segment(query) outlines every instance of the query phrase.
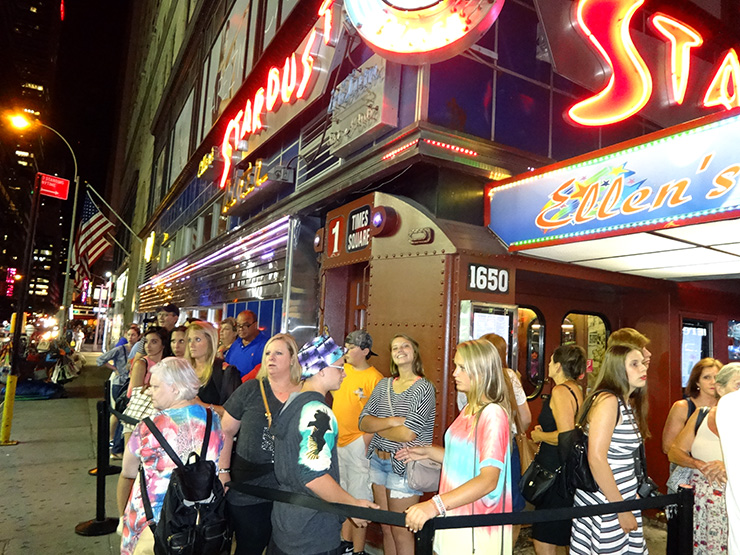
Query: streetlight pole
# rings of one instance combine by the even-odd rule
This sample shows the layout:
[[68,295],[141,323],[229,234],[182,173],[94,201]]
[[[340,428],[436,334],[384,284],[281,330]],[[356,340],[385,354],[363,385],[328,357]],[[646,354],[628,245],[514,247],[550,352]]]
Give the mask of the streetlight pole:
[[65,308],[64,315],[60,326],[62,330],[68,320],[69,310],[71,303],[68,306],[68,302],[70,291],[70,274],[72,247],[74,236],[78,199],[79,187],[79,180],[77,160],[74,151],[68,141],[57,131],[53,128],[38,121],[38,125],[51,131],[57,135],[65,144],[68,148],[72,156],[74,164],[74,179],[75,187],[72,216],[68,244],[64,286],[63,291],[62,304]]
[[21,340],[21,332],[23,325],[23,318],[27,301],[32,265],[35,233],[40,203],[40,177],[37,172],[34,182],[32,205],[25,247],[25,254],[22,278],[23,282],[17,302],[12,342],[11,372],[7,379],[6,387],[5,402],[3,409],[2,425],[0,427],[0,445],[4,446],[17,444],[17,441],[10,440],[16,386],[20,370],[22,357]]

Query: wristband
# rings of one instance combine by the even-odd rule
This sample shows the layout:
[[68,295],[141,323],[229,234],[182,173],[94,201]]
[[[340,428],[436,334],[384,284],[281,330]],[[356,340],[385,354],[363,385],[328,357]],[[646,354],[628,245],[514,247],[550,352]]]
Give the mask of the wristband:
[[230,473],[230,468],[224,468],[226,469],[219,468],[218,471],[219,476],[221,474]]
[[434,495],[431,500],[435,506],[439,515],[443,517],[447,516],[446,515],[446,509],[440,495]]

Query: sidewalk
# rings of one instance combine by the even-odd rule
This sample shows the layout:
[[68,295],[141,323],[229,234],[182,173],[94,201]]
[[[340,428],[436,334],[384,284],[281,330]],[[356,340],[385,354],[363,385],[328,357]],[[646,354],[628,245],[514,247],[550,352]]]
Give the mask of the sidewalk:
[[[15,446],[0,446],[0,555],[33,554],[63,554],[86,555],[118,554],[120,537],[114,533],[106,536],[84,537],[75,533],[75,525],[96,518],[96,479],[88,474],[88,470],[96,466],[97,401],[103,397],[103,385],[110,373],[95,366],[95,359],[100,353],[84,352],[88,363],[79,377],[66,385],[67,398],[49,400],[16,402],[10,439],[21,442]],[[115,492],[117,479],[115,475],[106,477],[106,517],[116,517]]]

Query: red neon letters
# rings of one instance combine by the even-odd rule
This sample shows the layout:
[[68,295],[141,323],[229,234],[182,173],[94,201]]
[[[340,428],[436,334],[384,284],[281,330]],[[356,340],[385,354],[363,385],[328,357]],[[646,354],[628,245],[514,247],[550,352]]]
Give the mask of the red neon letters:
[[[232,156],[235,150],[239,150],[239,143],[247,139],[249,135],[257,133],[264,129],[263,114],[275,112],[284,104],[290,104],[305,98],[313,85],[316,66],[315,58],[318,54],[319,44],[316,40],[317,31],[314,27],[305,41],[300,59],[300,82],[296,52],[286,58],[282,70],[276,67],[270,68],[265,85],[257,90],[252,98],[248,99],[243,108],[228,123],[222,140],[221,151],[224,162],[224,167],[219,184],[219,188],[224,188],[230,176],[232,167]],[[332,32],[331,19],[331,8],[334,0],[326,0],[322,5],[320,14],[323,18],[323,34],[331,36]]]
[[[645,0],[579,0],[575,10],[578,26],[611,69],[611,74],[607,85],[595,95],[574,105],[567,113],[571,120],[583,126],[600,126],[622,121],[640,111],[650,99],[653,87],[653,80],[645,63],[630,37],[630,23],[635,13],[643,4]],[[699,33],[684,23],[664,14],[656,13],[649,19],[652,27],[669,45],[669,82],[671,86],[669,97],[672,103],[682,104],[686,93],[691,65],[691,49],[703,45],[703,39]],[[729,49],[704,94],[703,106],[708,108],[719,106],[729,109],[740,106],[740,62],[734,49]]]
[[637,112],[645,106],[652,92],[652,79],[645,63],[638,53],[630,37],[629,28],[632,17],[637,9],[643,4],[645,0],[580,0],[577,7],[577,20],[581,29],[611,68],[611,75],[605,88],[594,96],[575,105],[568,112],[572,120],[582,125],[593,126],[609,124],[624,120]]

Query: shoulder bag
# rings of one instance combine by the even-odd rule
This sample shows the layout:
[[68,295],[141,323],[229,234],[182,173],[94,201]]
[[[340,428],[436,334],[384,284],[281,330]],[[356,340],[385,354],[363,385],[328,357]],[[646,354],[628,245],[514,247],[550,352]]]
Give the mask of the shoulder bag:
[[[409,461],[406,466],[406,476],[409,487],[415,490],[425,492],[431,492],[438,491],[441,474],[441,464],[435,461],[428,459]],[[394,416],[391,397],[392,379],[388,379],[387,398],[389,409],[392,416]]]
[[539,464],[535,455],[535,458],[523,474],[519,483],[519,489],[525,500],[535,505],[539,504],[546,492],[550,490],[554,485],[561,471],[561,467],[552,471]]
[[[584,405],[583,410],[573,430],[560,433],[558,437],[558,450],[564,469],[564,485],[568,494],[573,495],[577,488],[588,492],[596,492],[599,488],[593,477],[588,460],[588,436],[584,428],[587,416],[594,401],[601,393],[605,392],[616,396],[620,405],[622,402],[619,396],[608,390],[599,390]],[[615,425],[619,420],[620,412],[618,407]]]

